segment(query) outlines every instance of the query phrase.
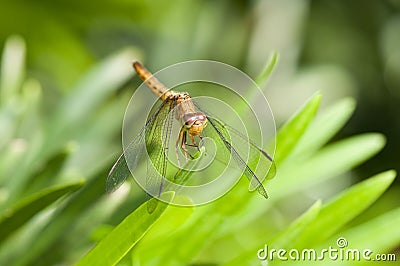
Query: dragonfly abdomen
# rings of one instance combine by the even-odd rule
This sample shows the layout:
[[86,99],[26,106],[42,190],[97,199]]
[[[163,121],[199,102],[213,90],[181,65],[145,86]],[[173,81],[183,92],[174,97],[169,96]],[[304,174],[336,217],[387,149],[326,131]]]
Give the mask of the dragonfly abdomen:
[[164,101],[168,98],[169,98],[175,93],[166,87],[153,76],[151,72],[150,72],[142,65],[138,62],[137,61],[133,63],[133,66],[135,70],[138,75],[147,85],[152,91],[155,94],[159,97]]

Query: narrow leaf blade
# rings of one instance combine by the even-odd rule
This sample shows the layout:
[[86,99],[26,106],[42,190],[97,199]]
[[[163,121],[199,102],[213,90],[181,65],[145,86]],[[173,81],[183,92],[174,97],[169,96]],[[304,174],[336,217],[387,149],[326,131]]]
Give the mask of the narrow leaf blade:
[[23,225],[37,213],[45,208],[63,196],[67,194],[75,191],[82,187],[84,183],[83,181],[79,181],[70,184],[49,188],[35,194],[23,200],[18,202],[15,206],[5,211],[0,219],[0,242],[4,241],[8,236]]
[[321,94],[316,94],[297,114],[284,125],[278,133],[276,139],[276,145],[275,162],[278,164],[282,162],[290,153],[292,151],[314,117],[318,109],[321,98]]
[[[365,210],[380,197],[393,181],[396,175],[395,171],[388,171],[372,177],[353,186],[339,195],[329,203],[323,207],[318,217],[303,233],[298,239],[298,244],[302,247],[308,246],[319,243],[332,235],[345,225],[348,222]],[[345,213],[347,215],[341,215]]]
[[[147,209],[147,201],[127,217],[111,232],[80,260],[76,265],[114,265],[120,261],[138,242],[143,237],[156,221],[157,221],[167,208],[168,204],[163,202],[158,202],[156,209],[150,214]],[[174,192],[168,192],[163,195],[166,201],[170,202],[174,196]],[[150,201],[157,201],[153,197]]]

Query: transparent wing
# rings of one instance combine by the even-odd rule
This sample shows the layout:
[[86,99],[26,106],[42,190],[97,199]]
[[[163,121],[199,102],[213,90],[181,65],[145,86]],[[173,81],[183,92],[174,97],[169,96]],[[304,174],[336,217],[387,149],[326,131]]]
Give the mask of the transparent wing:
[[122,153],[116,162],[111,169],[108,175],[106,182],[106,192],[111,193],[118,189],[125,181],[130,174],[130,170],[126,161],[128,160],[132,165],[132,169],[136,168],[138,162],[140,158],[143,151],[144,143],[144,138],[145,126],[129,145],[124,153]]
[[[169,144],[172,128],[174,114],[174,101],[166,99],[163,104],[154,120],[153,126],[145,129],[146,143],[146,148],[150,159],[147,163],[146,189],[148,197],[154,196],[159,198],[164,189],[168,160],[167,157]],[[148,213],[152,213],[156,208],[159,201],[148,201],[147,206]]]
[[268,179],[272,179],[276,174],[276,165],[271,155],[263,149],[261,148],[250,139],[237,130],[232,127],[228,124],[217,121],[222,127],[227,128],[229,132],[237,137],[243,141],[249,144],[249,152],[250,156],[248,164],[253,165],[257,165],[260,167],[260,171],[268,174],[262,178]]
[[164,187],[164,179],[166,176],[167,164],[168,162],[167,157],[170,138],[172,130],[172,125],[174,117],[174,102],[171,100],[166,100],[155,119],[152,127],[146,128],[146,147],[150,160],[147,166],[147,170],[146,189],[151,195],[160,196]]
[[[143,153],[145,146],[145,134],[155,127],[157,121],[161,119],[165,112],[165,108],[169,109],[169,103],[163,102],[154,114],[147,120],[145,125],[130,143],[125,150],[120,156],[109,172],[106,182],[106,192],[111,193],[120,187],[131,174],[130,169],[135,169]],[[131,167],[128,167],[127,161],[129,163]],[[148,142],[152,139],[147,138]]]
[[243,172],[243,173],[248,179],[250,183],[250,191],[257,190],[263,197],[268,198],[268,195],[260,180],[253,171],[247,164],[243,159],[237,150],[231,144],[229,140],[229,136],[223,124],[217,120],[211,117],[207,117],[209,124],[210,122],[211,128],[215,131],[219,138],[239,167]]

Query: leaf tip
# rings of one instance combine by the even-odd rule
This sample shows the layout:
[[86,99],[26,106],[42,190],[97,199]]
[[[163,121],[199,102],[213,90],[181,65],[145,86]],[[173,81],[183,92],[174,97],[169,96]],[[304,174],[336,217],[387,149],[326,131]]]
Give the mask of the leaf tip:
[[397,172],[395,170],[391,169],[392,170],[388,170],[379,174],[378,177],[380,180],[381,178],[383,182],[384,181],[389,184],[391,184],[393,182],[397,175]]

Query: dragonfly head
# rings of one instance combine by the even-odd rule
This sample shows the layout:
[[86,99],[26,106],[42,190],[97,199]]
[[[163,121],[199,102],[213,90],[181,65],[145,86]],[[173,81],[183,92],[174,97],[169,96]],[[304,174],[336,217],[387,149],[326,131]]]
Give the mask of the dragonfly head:
[[200,135],[204,128],[206,127],[207,123],[207,118],[205,114],[201,112],[196,112],[198,113],[192,113],[186,114],[183,116],[184,126],[189,133],[191,136]]

